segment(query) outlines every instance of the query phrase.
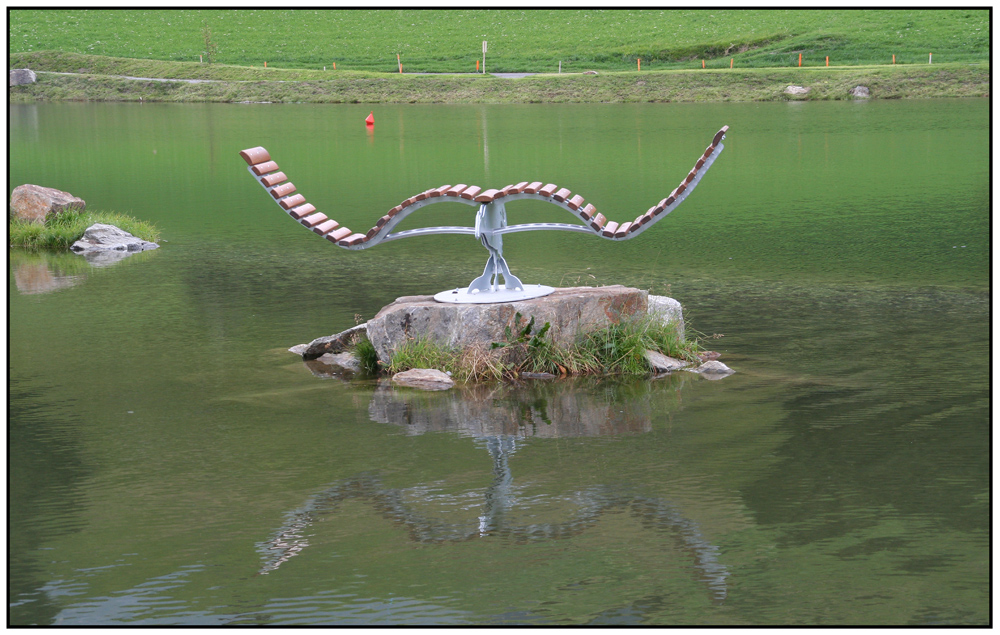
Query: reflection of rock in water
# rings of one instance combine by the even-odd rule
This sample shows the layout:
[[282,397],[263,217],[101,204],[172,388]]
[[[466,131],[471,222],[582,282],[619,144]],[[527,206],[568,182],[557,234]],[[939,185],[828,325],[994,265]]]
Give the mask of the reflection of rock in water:
[[596,524],[604,513],[624,508],[650,530],[670,534],[675,545],[693,558],[698,580],[707,586],[713,600],[719,602],[726,600],[728,569],[718,561],[719,547],[708,542],[696,522],[684,516],[676,506],[667,501],[624,493],[604,486],[596,486],[558,497],[533,497],[533,505],[575,508],[567,521],[550,523],[515,524],[506,516],[513,506],[513,481],[504,456],[513,450],[512,441],[496,439],[489,445],[495,461],[495,480],[485,493],[484,514],[478,518],[459,523],[442,522],[415,511],[414,504],[406,502],[406,494],[403,490],[385,488],[374,475],[366,475],[339,483],[310,499],[304,506],[287,514],[285,524],[269,540],[256,544],[264,562],[258,574],[268,574],[307,547],[306,529],[323,516],[335,513],[339,502],[354,498],[367,501],[388,520],[407,529],[412,541],[424,544],[461,542],[492,537],[521,544],[570,538],[579,535]]
[[16,286],[19,292],[26,295],[48,293],[73,286],[80,280],[82,276],[59,275],[51,270],[44,261],[39,261],[20,264],[13,267]]
[[653,424],[649,391],[680,387],[690,377],[679,375],[659,380],[654,386],[647,382],[623,382],[583,379],[578,381],[534,382],[521,386],[506,384],[472,384],[444,393],[418,393],[394,390],[387,384],[379,385],[368,408],[373,421],[402,426],[410,435],[438,431],[451,431],[474,437],[513,435],[523,437],[570,437],[649,433]]
[[35,252],[18,249],[11,249],[9,255],[9,265],[14,274],[15,284],[19,292],[24,295],[49,293],[74,286],[87,278],[96,268],[107,267],[118,263],[125,257],[134,256],[132,262],[140,262],[149,257],[151,252],[129,252],[117,251],[84,253],[82,258],[78,254],[45,251]]
[[122,260],[131,256],[136,252],[109,250],[102,250],[100,251],[85,251],[80,254],[89,264],[95,267],[107,267],[116,264]]
[[[605,486],[596,486],[556,496],[527,494],[515,484],[508,460],[528,438],[639,434],[652,430],[650,391],[681,387],[691,376],[686,374],[657,381],[625,382],[588,380],[533,383],[521,386],[475,384],[444,393],[418,393],[394,390],[387,382],[377,388],[368,410],[373,420],[402,426],[410,434],[447,430],[474,437],[485,446],[493,462],[493,479],[489,487],[449,495],[447,509],[464,517],[455,523],[421,512],[418,508],[439,505],[441,497],[422,484],[406,489],[384,488],[376,475],[366,475],[339,482],[287,514],[285,523],[271,538],[256,545],[265,563],[258,573],[267,574],[308,547],[307,528],[323,516],[335,513],[339,503],[352,498],[367,501],[386,518],[407,530],[412,541],[425,544],[453,543],[481,539],[498,539],[520,544],[571,538],[593,527],[606,512],[623,509],[636,516],[647,529],[671,535],[676,546],[693,557],[697,578],[707,586],[714,602],[726,599],[728,569],[718,561],[719,548],[703,536],[698,525],[671,503]],[[552,522],[522,522],[545,516],[559,520]]]

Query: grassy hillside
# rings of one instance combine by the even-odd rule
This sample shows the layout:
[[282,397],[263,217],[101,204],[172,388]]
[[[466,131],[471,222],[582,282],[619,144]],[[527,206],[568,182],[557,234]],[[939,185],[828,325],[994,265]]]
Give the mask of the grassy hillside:
[[9,54],[51,50],[136,59],[196,62],[211,51],[213,62],[231,65],[296,69],[328,69],[395,72],[399,53],[406,72],[472,72],[482,55],[481,42],[489,41],[485,70],[492,72],[555,72],[560,62],[564,71],[636,69],[636,58],[642,58],[642,70],[693,68],[728,68],[731,60],[739,68],[796,67],[801,52],[804,66],[824,66],[827,55],[832,65],[889,64],[894,54],[898,64],[926,64],[931,52],[935,63],[986,61],[989,57],[989,9],[932,10],[900,9],[880,10],[511,10],[275,10],[253,9],[227,10],[9,9]]

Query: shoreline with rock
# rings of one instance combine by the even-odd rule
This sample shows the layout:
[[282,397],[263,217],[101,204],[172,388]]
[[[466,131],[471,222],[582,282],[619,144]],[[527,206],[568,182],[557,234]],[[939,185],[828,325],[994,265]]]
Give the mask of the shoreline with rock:
[[466,74],[440,75],[338,72],[241,69],[242,79],[208,76],[214,71],[209,64],[177,67],[178,76],[134,78],[127,71],[132,60],[111,59],[122,74],[68,72],[89,65],[81,62],[47,62],[30,54],[21,54],[15,62],[31,66],[10,77],[9,102],[74,101],[276,104],[287,103],[368,104],[660,103],[688,103],[881,99],[988,98],[990,94],[990,62],[970,64],[959,63],[793,68],[779,67],[702,70],[682,69],[635,72],[613,71],[540,74],[514,78]]

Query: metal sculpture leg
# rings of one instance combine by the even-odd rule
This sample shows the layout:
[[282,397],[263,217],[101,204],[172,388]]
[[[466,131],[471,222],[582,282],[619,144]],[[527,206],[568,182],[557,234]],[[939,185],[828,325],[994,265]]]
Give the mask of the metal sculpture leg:
[[[466,289],[456,289],[442,292],[434,296],[437,301],[456,303],[485,303],[506,302],[544,296],[553,292],[554,288],[541,285],[525,286],[522,281],[511,273],[508,265],[502,254],[502,235],[495,231],[507,226],[505,209],[502,201],[482,204],[476,216],[475,234],[490,254],[483,274],[472,281]],[[504,278],[504,285],[500,285],[500,276]]]
[[489,251],[490,255],[483,274],[471,282],[467,290],[471,294],[483,292],[490,292],[495,293],[499,291],[499,279],[502,274],[504,281],[504,289],[511,291],[524,291],[524,286],[520,279],[511,273],[507,264],[500,251],[493,248],[484,238],[483,243]]

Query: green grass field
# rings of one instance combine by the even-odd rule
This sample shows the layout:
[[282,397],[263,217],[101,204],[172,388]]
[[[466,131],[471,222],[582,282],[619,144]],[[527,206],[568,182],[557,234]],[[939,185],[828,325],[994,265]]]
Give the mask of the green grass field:
[[418,10],[266,10],[262,9],[200,10],[40,9],[9,9],[9,54],[55,51],[137,59],[196,62],[211,49],[214,62],[230,65],[298,69],[327,69],[396,72],[399,53],[405,72],[474,72],[483,40],[489,41],[485,69],[490,72],[555,72],[561,61],[564,73],[588,70],[634,70],[639,57],[643,70],[700,68],[703,59],[709,68],[757,68],[797,66],[800,52],[803,66],[824,66],[829,55],[831,66],[889,64],[895,54],[897,64],[927,64],[931,52],[935,63],[977,62],[989,60],[990,13],[988,9],[928,10],[906,9],[870,10],[846,9],[824,10],[590,10]]

